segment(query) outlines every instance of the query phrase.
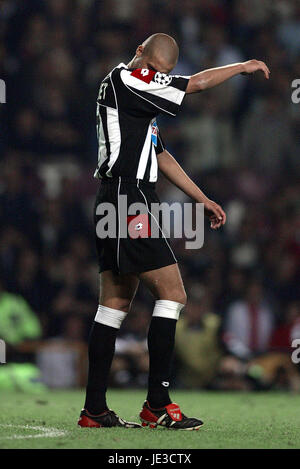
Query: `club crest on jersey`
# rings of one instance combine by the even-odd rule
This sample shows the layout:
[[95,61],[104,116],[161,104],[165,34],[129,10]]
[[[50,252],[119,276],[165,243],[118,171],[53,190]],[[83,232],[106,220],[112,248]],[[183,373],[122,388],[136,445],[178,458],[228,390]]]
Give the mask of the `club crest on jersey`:
[[131,75],[149,84],[152,80],[156,72],[152,70],[146,69],[136,69],[131,72]]
[[160,72],[156,72],[154,77],[154,81],[158,84],[162,85],[167,86],[171,83],[172,79],[172,77],[166,74]]
[[154,121],[152,125],[151,134],[152,143],[156,146],[157,146],[157,142],[158,128],[156,121]]

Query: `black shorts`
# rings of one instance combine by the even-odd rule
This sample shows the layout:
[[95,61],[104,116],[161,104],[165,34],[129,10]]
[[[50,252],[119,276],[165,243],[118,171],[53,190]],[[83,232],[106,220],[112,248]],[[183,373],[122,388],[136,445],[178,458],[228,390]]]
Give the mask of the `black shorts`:
[[[102,180],[96,198],[94,212],[96,243],[99,265],[99,272],[111,270],[118,274],[133,273],[140,273],[160,268],[177,262],[169,243],[163,232],[160,218],[155,217],[151,210],[151,203],[161,203],[155,191],[155,184],[121,177],[110,180]],[[136,202],[144,204],[145,213],[137,216],[128,216],[122,202],[127,198],[127,206]],[[105,209],[109,206],[115,209],[115,227],[113,222],[109,230],[110,236],[103,237],[103,227],[108,231],[108,211]],[[153,237],[151,231],[151,223],[157,227],[156,233],[160,233],[159,237]],[[126,229],[124,232],[124,224]]]

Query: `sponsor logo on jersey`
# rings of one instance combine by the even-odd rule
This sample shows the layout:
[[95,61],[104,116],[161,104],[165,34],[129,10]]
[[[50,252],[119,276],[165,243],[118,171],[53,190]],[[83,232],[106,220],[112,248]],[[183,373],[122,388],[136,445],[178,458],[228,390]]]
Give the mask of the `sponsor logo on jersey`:
[[158,128],[156,121],[154,121],[152,125],[151,134],[151,138],[154,145],[157,146],[157,142]]
[[152,70],[146,69],[136,69],[131,72],[131,75],[149,84],[152,80],[156,72]]

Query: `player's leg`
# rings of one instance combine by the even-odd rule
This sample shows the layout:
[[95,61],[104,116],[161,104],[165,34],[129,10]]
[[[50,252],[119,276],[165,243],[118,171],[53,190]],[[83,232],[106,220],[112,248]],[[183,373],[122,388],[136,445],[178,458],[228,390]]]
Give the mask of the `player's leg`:
[[148,335],[148,343],[150,364],[149,373],[149,378],[148,395],[147,399],[152,407],[162,407],[171,403],[168,390],[171,364],[174,346],[176,325],[179,314],[186,302],[186,295],[179,269],[177,264],[173,264],[162,268],[141,274],[140,278],[150,290],[154,296],[156,300]]
[[[100,288],[99,305],[92,328],[89,340],[89,365],[88,380],[85,404],[79,424],[84,426],[91,421],[85,417],[96,416],[100,415],[99,426],[112,426],[112,423],[118,423],[118,420],[114,420],[114,415],[107,414],[106,394],[108,379],[115,348],[115,342],[118,331],[129,310],[140,280],[135,275],[119,275],[115,274],[111,271],[105,271],[100,274]],[[94,419],[89,426],[93,426]],[[112,417],[115,422],[111,422]]]
[[173,429],[198,430],[203,423],[201,420],[194,418],[189,418],[182,414],[178,405],[171,402],[168,391],[171,368],[171,364],[175,340],[176,324],[181,310],[184,306],[186,302],[186,295],[179,269],[177,264],[173,264],[162,268],[144,273],[140,275],[140,279],[146,284],[156,299],[155,305],[148,335],[148,343],[150,364],[149,371],[148,393],[146,401],[140,414],[141,419],[144,425],[150,424],[150,426],[162,425]]

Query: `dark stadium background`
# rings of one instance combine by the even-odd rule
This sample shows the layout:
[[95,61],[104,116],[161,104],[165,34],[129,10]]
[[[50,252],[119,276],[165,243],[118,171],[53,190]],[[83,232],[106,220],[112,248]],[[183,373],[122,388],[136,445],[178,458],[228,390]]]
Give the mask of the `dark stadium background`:
[[[259,74],[249,77],[240,76],[213,90],[187,98],[177,119],[161,118],[159,124],[169,150],[210,197],[223,205],[228,215],[227,225],[218,233],[206,229],[204,247],[198,251],[185,251],[183,241],[174,242],[190,302],[178,325],[173,384],[178,387],[224,389],[299,389],[300,374],[291,360],[291,341],[300,337],[299,277],[300,257],[300,186],[299,182],[300,104],[292,103],[292,81],[300,76],[300,5],[298,1],[268,0],[239,1],[205,0],[111,0],[107,1],[69,0],[25,1],[5,0],[0,2],[0,77],[7,83],[7,103],[1,105],[0,168],[0,337],[7,341],[7,367],[16,362],[21,366],[18,376],[20,388],[25,364],[32,363],[29,374],[37,372],[33,365],[38,365],[45,383],[55,388],[84,385],[86,346],[89,328],[97,309],[98,279],[92,220],[92,209],[98,184],[93,175],[97,160],[97,145],[95,129],[95,103],[100,81],[119,62],[128,62],[140,42],[153,32],[164,32],[176,37],[180,46],[180,59],[175,73],[189,75],[203,69],[254,58],[266,61],[272,72],[268,82]],[[141,287],[131,313],[121,331],[111,380],[113,385],[121,387],[145,387],[147,369],[146,332],[152,308],[151,298]],[[160,198],[167,201],[186,201],[183,195],[161,179],[159,185]],[[12,386],[6,379],[0,385]],[[251,334],[245,338],[245,327]]]

